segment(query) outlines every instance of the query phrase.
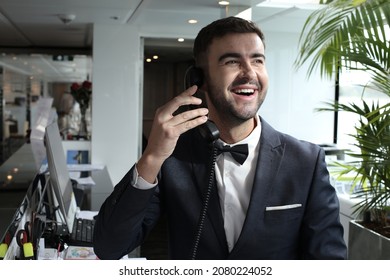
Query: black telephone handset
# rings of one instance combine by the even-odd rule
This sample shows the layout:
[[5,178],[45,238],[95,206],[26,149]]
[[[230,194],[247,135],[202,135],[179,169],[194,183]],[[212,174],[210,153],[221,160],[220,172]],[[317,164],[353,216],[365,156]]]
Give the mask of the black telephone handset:
[[[203,73],[201,69],[197,67],[193,66],[191,66],[191,67],[187,69],[185,76],[185,87],[188,88],[194,85],[197,85],[199,89],[202,86],[203,82]],[[202,137],[211,143],[218,139],[219,137],[219,131],[215,124],[215,123],[210,120],[207,121],[207,122],[198,127],[200,133]],[[196,106],[190,106],[190,108],[194,108]]]

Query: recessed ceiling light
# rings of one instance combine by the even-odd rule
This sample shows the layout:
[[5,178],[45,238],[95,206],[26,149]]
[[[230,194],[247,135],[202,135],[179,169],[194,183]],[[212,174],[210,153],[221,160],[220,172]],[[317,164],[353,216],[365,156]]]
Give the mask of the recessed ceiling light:
[[221,5],[226,6],[230,4],[230,2],[228,1],[219,1],[218,4]]
[[154,59],[158,59],[159,58],[158,55],[154,55],[153,58]]
[[183,38],[178,38],[178,42],[184,42],[185,39]]
[[189,18],[188,23],[192,24],[196,24],[198,21],[195,19],[190,19]]
[[146,62],[151,62],[153,60],[149,58],[148,59],[147,57]]

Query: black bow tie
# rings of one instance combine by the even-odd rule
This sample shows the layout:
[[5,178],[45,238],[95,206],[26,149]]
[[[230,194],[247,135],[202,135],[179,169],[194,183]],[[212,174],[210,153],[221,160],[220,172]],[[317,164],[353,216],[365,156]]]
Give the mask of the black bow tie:
[[222,153],[223,152],[230,152],[233,158],[241,165],[243,164],[248,156],[248,144],[241,144],[233,146],[225,145],[220,144],[222,143],[216,143],[215,145],[217,149],[217,153],[218,155]]

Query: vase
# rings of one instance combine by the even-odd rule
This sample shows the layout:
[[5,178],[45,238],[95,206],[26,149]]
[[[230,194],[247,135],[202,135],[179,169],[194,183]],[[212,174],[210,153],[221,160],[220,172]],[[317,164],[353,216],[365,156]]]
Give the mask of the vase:
[[80,122],[78,135],[78,139],[85,139],[89,140],[89,135],[87,127],[86,114],[86,108],[81,108],[81,117]]

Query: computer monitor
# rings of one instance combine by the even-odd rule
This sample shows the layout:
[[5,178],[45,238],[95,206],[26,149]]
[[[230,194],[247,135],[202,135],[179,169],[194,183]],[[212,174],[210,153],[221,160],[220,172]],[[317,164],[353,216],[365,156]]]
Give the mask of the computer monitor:
[[77,205],[73,190],[72,184],[66,162],[65,152],[64,151],[57,122],[55,121],[46,127],[45,136],[45,143],[47,156],[49,176],[49,180],[55,199],[58,204],[62,220],[66,223],[69,233],[72,233],[73,224],[77,209]]

